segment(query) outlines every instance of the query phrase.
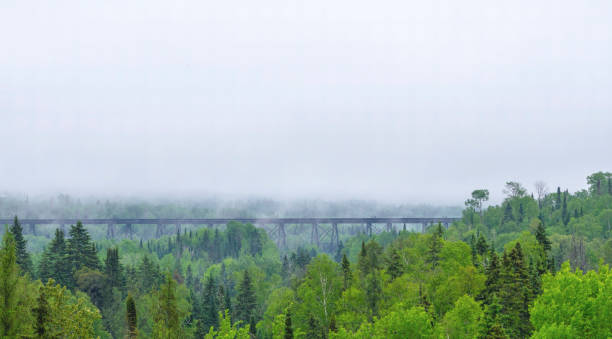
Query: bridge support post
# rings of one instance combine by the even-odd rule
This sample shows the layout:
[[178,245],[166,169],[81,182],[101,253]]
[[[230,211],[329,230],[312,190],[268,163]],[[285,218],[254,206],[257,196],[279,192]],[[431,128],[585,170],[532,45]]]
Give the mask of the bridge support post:
[[339,240],[338,225],[337,223],[333,223],[332,225],[331,242],[331,247],[337,249],[339,245]]
[[126,232],[130,240],[133,238],[133,228],[132,224],[126,224],[125,227]]
[[391,232],[393,227],[391,222],[387,222],[386,225],[386,231],[390,233]]
[[425,233],[427,226],[427,221],[424,221],[421,226],[421,233]]
[[31,225],[30,223],[30,230],[32,235],[36,235],[36,224],[32,223]]
[[[108,223],[107,226],[107,239],[111,239],[115,237],[115,224],[113,223]],[[64,226],[65,225],[62,225],[62,229]]]
[[180,233],[181,231],[181,224],[178,224],[177,222],[176,227],[176,233]]
[[283,223],[279,223],[278,226],[278,237],[279,247],[281,247],[284,249],[288,248],[287,247],[286,242],[286,237],[285,224]]
[[319,246],[319,241],[318,224],[315,222],[312,223],[311,239],[311,243],[316,244],[318,248]]
[[158,238],[162,236],[164,232],[164,225],[160,223],[158,223],[156,229],[156,238]]

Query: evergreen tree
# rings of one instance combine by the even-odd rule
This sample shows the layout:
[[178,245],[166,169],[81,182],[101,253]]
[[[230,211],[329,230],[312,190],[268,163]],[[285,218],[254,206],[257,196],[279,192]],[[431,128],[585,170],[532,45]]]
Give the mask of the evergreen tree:
[[253,285],[249,274],[247,270],[245,270],[243,278],[239,286],[238,293],[236,300],[235,311],[236,316],[235,317],[236,320],[242,321],[246,324],[250,324],[254,316],[254,312],[256,305],[256,299]]
[[561,190],[559,186],[557,189],[555,203],[555,207],[557,210],[561,208]]
[[482,256],[486,254],[488,252],[489,248],[485,238],[483,234],[481,232],[476,243],[476,249],[478,254]]
[[[546,231],[542,222],[538,220],[538,224],[535,231],[535,236],[540,248],[540,255],[542,258],[542,265],[538,265],[538,269],[540,267],[550,270],[554,269],[553,268],[553,259],[550,253],[551,249],[551,243],[546,234]],[[544,273],[544,271],[540,269],[539,272],[540,275]]]
[[218,327],[219,323],[218,314],[217,286],[213,277],[209,275],[206,280],[203,293],[202,312],[202,322],[205,329],[209,329],[211,327]]
[[366,301],[369,311],[369,318],[371,321],[373,317],[378,315],[378,311],[380,300],[382,296],[382,287],[377,275],[376,272],[371,272],[368,276],[366,284],[366,288],[365,293],[366,297]]
[[74,287],[74,283],[64,237],[64,232],[56,228],[54,237],[42,256],[39,266],[39,277],[41,281],[45,282],[52,278],[59,284],[70,288]]
[[439,262],[439,256],[443,246],[442,235],[443,237],[443,233],[440,223],[432,235],[429,241],[428,249],[426,255],[426,262],[433,268],[437,267]]
[[284,339],[292,339],[294,338],[292,326],[291,312],[290,309],[287,309],[287,312],[285,318],[285,324]]
[[506,332],[510,337],[525,338],[529,335],[532,329],[529,317],[529,306],[532,299],[532,295],[529,289],[529,277],[520,243],[517,242],[515,246],[509,254],[504,253],[500,278],[501,285],[499,294],[502,307],[502,311],[501,322]]
[[498,296],[493,296],[492,300],[490,305],[485,306],[484,318],[481,324],[481,328],[480,333],[478,337],[484,339],[507,339],[509,338],[506,334],[504,329],[500,321],[501,306],[497,297]]
[[343,290],[347,290],[350,285],[352,280],[352,274],[349,261],[345,254],[343,254],[342,259],[341,266],[343,274]]
[[37,338],[49,338],[47,331],[47,325],[49,321],[50,315],[49,305],[47,299],[43,285],[40,289],[36,307],[32,309],[35,319],[35,331]]
[[514,221],[513,210],[511,205],[510,202],[506,202],[502,220],[502,224],[510,221]]
[[362,241],[361,248],[358,258],[358,266],[359,270],[362,275],[367,275],[369,271],[368,258],[368,256],[364,241]]
[[387,267],[387,271],[390,275],[392,280],[402,275],[403,274],[403,270],[401,262],[401,258],[397,250],[398,249],[393,248],[391,252],[390,258],[389,258]]
[[0,338],[14,338],[18,337],[19,331],[19,314],[17,310],[18,305],[21,301],[17,292],[20,280],[19,273],[19,266],[17,265],[16,246],[15,240],[13,236],[10,232],[6,231],[2,240],[2,245],[0,249]]
[[126,302],[126,313],[127,335],[127,339],[133,339],[138,337],[137,320],[137,313],[134,299],[133,299],[132,295],[128,295]]
[[563,195],[562,212],[562,221],[566,227],[569,222],[570,218],[567,207],[567,191],[565,191]]
[[500,271],[499,260],[497,254],[491,249],[490,254],[489,262],[485,270],[486,275],[485,286],[480,295],[479,299],[484,301],[484,304],[490,304],[494,296],[499,292],[500,286]]
[[91,269],[99,269],[100,264],[96,253],[95,246],[91,241],[89,234],[80,221],[78,221],[77,224],[72,226],[69,233],[71,237],[68,242],[67,250],[71,266],[72,272],[76,272],[83,267],[87,267]]
[[32,274],[32,262],[26,248],[27,242],[24,238],[23,234],[23,230],[17,216],[15,216],[13,224],[10,228],[10,232],[13,236],[15,241],[16,247],[17,263],[21,269],[23,273]]
[[126,281],[123,267],[120,262],[119,257],[118,248],[108,248],[107,251],[107,256],[105,262],[105,273],[108,283],[108,287],[111,291],[113,287],[116,288],[123,292],[126,286],[125,285]]
[[522,203],[519,204],[518,217],[518,221],[519,223],[523,222],[525,216],[525,212]]

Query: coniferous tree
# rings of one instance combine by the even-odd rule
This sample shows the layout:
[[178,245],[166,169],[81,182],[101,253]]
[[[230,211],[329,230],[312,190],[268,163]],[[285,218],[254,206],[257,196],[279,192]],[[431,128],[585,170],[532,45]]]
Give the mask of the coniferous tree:
[[529,308],[532,298],[532,294],[529,288],[529,277],[520,243],[517,242],[510,254],[504,253],[500,278],[501,285],[499,294],[502,307],[502,311],[501,322],[506,332],[510,337],[525,338],[529,335],[532,329],[529,317]]
[[57,229],[56,228],[54,237],[42,256],[39,266],[39,277],[44,283],[52,277],[58,284],[72,288],[74,284],[65,242],[63,230]]
[[35,319],[35,331],[37,338],[48,338],[47,331],[47,325],[49,320],[50,314],[49,306],[45,292],[43,287],[41,285],[40,289],[36,307],[32,309]]
[[125,287],[126,280],[123,267],[120,262],[119,257],[118,248],[108,248],[107,251],[107,256],[105,262],[105,273],[108,283],[108,288],[112,290],[112,288],[116,288],[123,292],[126,286]]
[[484,318],[481,324],[480,332],[478,338],[485,339],[507,339],[509,338],[506,334],[500,320],[500,315],[502,308],[496,295],[494,295],[492,299],[490,304],[485,306],[484,314]]
[[214,279],[212,276],[208,276],[205,283],[204,287],[202,305],[202,322],[205,329],[209,329],[211,327],[218,327],[219,323],[218,314],[219,309],[218,308],[217,287]]
[[476,249],[478,254],[482,256],[486,254],[488,252],[489,248],[485,238],[483,234],[481,232],[480,234],[477,241],[476,242]]
[[361,248],[358,258],[358,266],[359,270],[362,275],[366,275],[369,271],[368,262],[368,256],[364,241],[362,241]]
[[99,269],[100,265],[96,252],[95,245],[91,241],[89,234],[80,221],[78,221],[77,224],[72,226],[69,233],[71,237],[68,241],[67,250],[71,266],[72,272],[76,272],[83,267],[87,267],[91,269]]
[[287,312],[285,318],[285,322],[284,339],[292,339],[294,338],[292,326],[291,312],[290,309],[287,309]]
[[13,224],[10,228],[10,231],[14,238],[16,246],[17,263],[21,269],[23,273],[32,274],[32,262],[26,248],[27,242],[24,238],[23,233],[23,229],[19,221],[17,216],[15,216]]
[[136,309],[135,302],[131,294],[126,298],[126,313],[127,335],[127,339],[133,339],[138,337],[137,320],[137,313]]
[[341,265],[342,270],[343,274],[343,290],[345,290],[349,287],[352,280],[352,274],[349,261],[345,254],[343,254]]
[[249,274],[247,270],[245,270],[244,275],[239,287],[238,292],[237,299],[236,297],[235,314],[236,314],[235,319],[242,321],[246,324],[250,324],[254,316],[254,312],[256,305],[256,299],[253,285]]
[[13,338],[18,337],[19,331],[19,315],[16,311],[20,301],[16,291],[17,291],[20,278],[19,275],[19,266],[17,265],[16,244],[13,235],[7,231],[4,235],[2,241],[2,245],[0,249],[0,338]]
[[561,190],[559,186],[557,189],[555,203],[555,207],[557,210],[561,208]]
[[433,268],[437,267],[439,262],[439,256],[443,246],[443,238],[442,240],[443,233],[442,229],[440,223],[432,235],[429,241],[428,249],[426,255],[426,262]]
[[332,332],[337,332],[337,327],[335,314],[332,314],[330,320],[329,331]]
[[[535,236],[540,248],[540,253],[544,265],[538,265],[538,268],[542,267],[549,270],[553,270],[553,259],[550,253],[551,249],[551,243],[546,234],[546,231],[542,222],[538,220],[538,224],[535,231]],[[539,272],[540,275],[544,273],[541,269]]]
[[485,286],[479,297],[480,300],[483,300],[484,304],[490,304],[494,296],[499,292],[500,286],[500,269],[499,260],[497,254],[491,249],[490,254],[489,262],[485,270],[486,275]]
[[565,191],[563,195],[562,212],[562,222],[567,226],[569,222],[570,218],[567,207],[567,191]]
[[510,202],[506,202],[502,220],[502,224],[510,221],[514,221],[513,210],[511,205]]
[[518,217],[518,221],[519,223],[523,222],[525,216],[525,212],[522,203],[519,204]]
[[401,262],[401,258],[397,250],[398,249],[393,248],[391,252],[390,258],[389,258],[387,267],[387,271],[390,275],[392,280],[402,275],[403,274],[403,270]]

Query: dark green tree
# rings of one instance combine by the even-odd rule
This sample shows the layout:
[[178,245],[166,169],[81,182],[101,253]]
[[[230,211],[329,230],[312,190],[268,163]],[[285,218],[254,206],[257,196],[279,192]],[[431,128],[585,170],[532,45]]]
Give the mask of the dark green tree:
[[559,186],[557,189],[555,200],[555,209],[557,209],[557,210],[561,208],[562,201],[561,196],[561,190]]
[[26,248],[27,242],[24,238],[23,233],[23,229],[19,221],[17,216],[15,215],[13,223],[10,228],[10,232],[13,236],[15,240],[16,246],[17,263],[21,269],[23,273],[32,274],[32,262],[29,254]]
[[486,267],[485,271],[486,275],[485,286],[480,295],[478,299],[483,300],[485,305],[491,303],[494,296],[498,294],[500,287],[500,268],[499,259],[495,251],[491,250],[490,253],[488,265]]
[[400,256],[399,253],[395,247],[391,251],[390,256],[387,263],[387,271],[390,275],[392,280],[402,275],[403,273],[403,269]]
[[83,267],[87,267],[95,270],[100,268],[100,263],[96,252],[95,245],[91,240],[89,234],[80,221],[78,221],[77,224],[72,226],[69,233],[71,238],[68,241],[67,250],[71,266],[72,272],[76,272]]
[[430,266],[432,268],[437,268],[440,259],[440,255],[443,245],[443,231],[440,223],[436,229],[429,240],[428,249],[426,255],[426,261]]
[[238,294],[236,299],[235,312],[235,320],[242,321],[246,324],[250,324],[254,317],[254,313],[256,305],[256,300],[254,288],[249,273],[245,269],[243,277],[238,289]]
[[284,339],[292,339],[294,338],[292,326],[291,312],[290,309],[287,309],[287,312],[285,318],[285,324]]
[[485,238],[483,234],[481,233],[480,233],[476,242],[476,250],[479,255],[483,256],[488,252],[489,248]]
[[108,288],[112,290],[112,288],[116,288],[123,292],[125,291],[126,285],[125,287],[126,281],[124,270],[122,264],[121,266],[118,250],[117,248],[108,248],[107,251],[107,256],[105,260],[105,273],[108,283]]
[[347,290],[350,285],[352,280],[352,272],[350,267],[350,263],[348,259],[345,254],[343,254],[342,259],[341,266],[343,274],[343,290]]
[[506,202],[502,219],[502,224],[507,222],[514,221],[513,210],[511,205],[510,202]]
[[209,275],[206,280],[204,287],[203,295],[202,310],[202,322],[205,329],[209,329],[211,327],[218,327],[219,325],[218,313],[219,309],[218,307],[217,288],[216,283],[213,277]]
[[569,222],[570,218],[570,216],[568,212],[567,203],[567,196],[568,194],[566,190],[563,195],[562,212],[562,222],[567,226]]
[[137,314],[135,302],[131,294],[126,298],[126,316],[127,334],[127,338],[133,339],[138,337],[137,320]]
[[45,294],[44,287],[41,286],[39,290],[39,295],[36,306],[32,309],[35,319],[35,329],[36,337],[41,339],[45,338],[49,338],[47,332],[47,328],[50,316],[49,312],[49,305]]
[[74,280],[72,274],[64,237],[64,232],[56,228],[54,237],[44,252],[39,265],[39,278],[46,283],[51,277],[59,284],[70,288],[74,287]]

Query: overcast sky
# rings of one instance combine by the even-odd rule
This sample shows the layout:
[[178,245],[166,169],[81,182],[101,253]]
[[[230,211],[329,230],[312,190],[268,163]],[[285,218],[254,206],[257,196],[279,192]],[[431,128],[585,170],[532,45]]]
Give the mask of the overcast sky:
[[299,197],[347,198],[461,204],[473,188],[489,188],[498,200],[505,180],[518,180],[530,189],[538,179],[574,190],[584,188],[586,174],[612,168],[612,1],[361,1],[357,0],[259,1],[36,1],[4,0],[0,2],[0,191],[31,193],[50,192],[107,194],[211,194],[260,195],[276,198]]

